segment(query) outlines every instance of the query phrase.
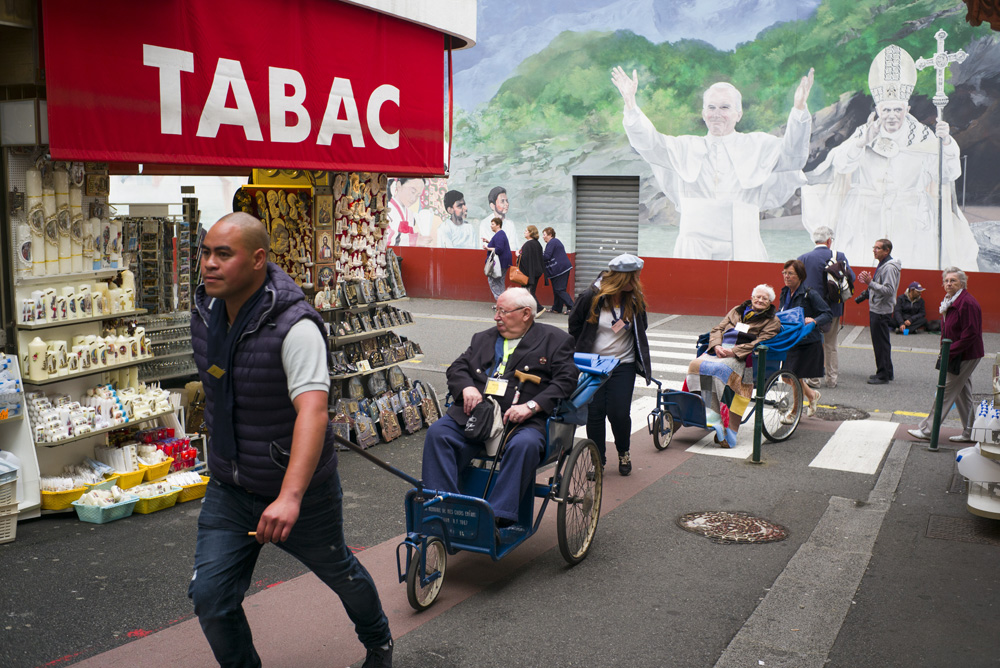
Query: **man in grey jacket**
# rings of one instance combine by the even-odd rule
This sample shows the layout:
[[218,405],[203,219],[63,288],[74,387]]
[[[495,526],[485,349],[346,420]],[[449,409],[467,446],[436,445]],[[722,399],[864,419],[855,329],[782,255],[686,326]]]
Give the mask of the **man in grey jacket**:
[[874,256],[878,263],[874,275],[864,270],[858,277],[861,282],[866,285],[869,299],[870,323],[870,330],[876,365],[876,373],[868,378],[868,384],[884,384],[895,379],[891,357],[890,324],[900,277],[901,265],[900,261],[891,257],[892,243],[887,239],[880,239],[875,242],[873,249]]

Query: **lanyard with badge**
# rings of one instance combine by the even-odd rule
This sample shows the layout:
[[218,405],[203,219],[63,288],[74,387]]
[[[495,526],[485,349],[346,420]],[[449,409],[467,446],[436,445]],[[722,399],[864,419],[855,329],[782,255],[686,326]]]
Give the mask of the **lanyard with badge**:
[[631,327],[631,323],[624,320],[624,309],[622,309],[621,317],[617,314],[613,306],[610,307],[612,322],[611,328],[614,333],[619,333],[623,329],[627,329]]
[[506,394],[509,381],[501,377],[505,371],[508,360],[511,354],[518,345],[519,340],[512,345],[509,340],[503,338],[503,355],[494,372],[493,377],[488,379],[485,388],[485,393],[489,395],[503,396]]

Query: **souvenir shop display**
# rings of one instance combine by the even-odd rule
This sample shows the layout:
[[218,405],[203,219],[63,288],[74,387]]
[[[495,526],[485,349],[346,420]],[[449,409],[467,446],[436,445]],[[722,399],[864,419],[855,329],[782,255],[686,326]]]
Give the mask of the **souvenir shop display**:
[[[313,223],[313,205],[312,190],[310,186],[247,185],[243,187],[234,198],[234,210],[241,210],[260,219],[267,228],[270,238],[269,258],[290,275],[300,287],[310,289],[314,287],[316,247],[315,230]],[[329,252],[332,259],[332,246]],[[328,233],[328,248],[330,238]]]

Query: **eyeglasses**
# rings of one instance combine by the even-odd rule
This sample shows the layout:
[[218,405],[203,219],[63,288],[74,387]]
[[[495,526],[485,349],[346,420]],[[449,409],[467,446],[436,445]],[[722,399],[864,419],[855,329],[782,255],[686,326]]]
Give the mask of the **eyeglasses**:
[[507,310],[497,307],[496,312],[502,316],[500,317],[505,317],[511,314],[530,307],[519,307],[511,310]]
[[875,245],[874,247],[873,245],[873,250],[875,250],[880,251],[885,249],[880,245]]

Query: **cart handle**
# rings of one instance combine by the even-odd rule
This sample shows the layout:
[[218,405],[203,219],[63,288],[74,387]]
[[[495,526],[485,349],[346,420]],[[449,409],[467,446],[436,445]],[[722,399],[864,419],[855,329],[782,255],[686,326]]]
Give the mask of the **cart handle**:
[[424,488],[421,481],[394,467],[371,454],[349,440],[344,438],[337,434],[332,434],[335,442],[346,447],[362,456],[383,469],[403,479],[422,491]]

